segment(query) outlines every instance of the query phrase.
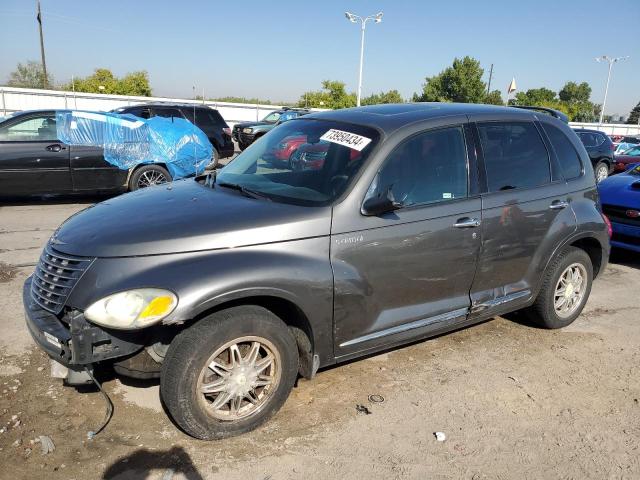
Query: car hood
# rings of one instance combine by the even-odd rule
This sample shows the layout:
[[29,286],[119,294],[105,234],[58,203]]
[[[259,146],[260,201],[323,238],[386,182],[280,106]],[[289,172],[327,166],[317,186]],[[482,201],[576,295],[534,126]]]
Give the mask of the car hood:
[[625,173],[609,177],[598,184],[598,188],[602,204],[615,205],[623,207],[640,208],[640,176]]
[[272,126],[276,124],[272,123],[259,121],[261,122],[250,122],[238,123],[234,125],[240,129],[244,128],[260,126]]
[[217,186],[213,188],[202,185],[191,178],[166,185],[143,189],[99,203],[76,214],[63,223],[51,238],[51,245],[58,251],[71,255],[91,257],[113,257],[153,255],[239,247],[258,244],[271,243],[328,235],[330,231],[331,207],[304,207],[245,197],[237,191]]

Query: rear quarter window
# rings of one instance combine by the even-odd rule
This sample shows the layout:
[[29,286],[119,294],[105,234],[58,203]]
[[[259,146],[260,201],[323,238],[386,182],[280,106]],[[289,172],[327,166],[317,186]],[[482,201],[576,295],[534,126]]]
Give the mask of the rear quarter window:
[[559,161],[564,178],[568,180],[580,176],[582,172],[582,164],[578,154],[571,142],[564,133],[558,128],[550,124],[542,123],[543,128],[549,139],[555,151]]

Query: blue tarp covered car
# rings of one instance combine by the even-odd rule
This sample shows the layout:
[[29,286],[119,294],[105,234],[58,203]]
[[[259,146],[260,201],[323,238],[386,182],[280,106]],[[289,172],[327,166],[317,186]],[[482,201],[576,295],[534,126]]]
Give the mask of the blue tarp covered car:
[[155,117],[148,119],[139,118],[132,115],[122,115],[113,113],[71,110],[57,110],[56,115],[57,137],[66,144],[84,146],[95,146],[104,148],[104,157],[107,162],[123,170],[127,170],[141,164],[161,163],[165,165],[174,180],[195,175],[202,172],[212,159],[213,147],[204,132],[187,120],[178,118]]

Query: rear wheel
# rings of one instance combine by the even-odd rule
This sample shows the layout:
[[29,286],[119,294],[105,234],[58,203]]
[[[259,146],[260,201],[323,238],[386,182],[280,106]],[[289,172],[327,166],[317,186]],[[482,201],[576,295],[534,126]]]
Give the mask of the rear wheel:
[[590,258],[585,251],[574,247],[568,247],[555,258],[547,269],[541,290],[533,305],[526,310],[527,315],[532,321],[545,328],[553,329],[565,327],[573,322],[581,313],[588,299],[592,285],[593,273],[593,268]]
[[161,396],[172,417],[185,432],[199,439],[218,439],[243,433],[255,429],[278,411],[288,397],[297,376],[298,366],[298,354],[295,340],[288,328],[280,319],[264,308],[253,306],[241,306],[218,312],[200,321],[177,336],[171,344],[163,363],[161,378]]
[[594,171],[596,180],[596,184],[602,181],[608,177],[609,173],[609,166],[606,162],[602,161],[601,161],[596,164]]
[[132,191],[152,186],[166,183],[171,181],[172,178],[167,169],[159,165],[143,165],[132,173],[129,183],[129,190]]

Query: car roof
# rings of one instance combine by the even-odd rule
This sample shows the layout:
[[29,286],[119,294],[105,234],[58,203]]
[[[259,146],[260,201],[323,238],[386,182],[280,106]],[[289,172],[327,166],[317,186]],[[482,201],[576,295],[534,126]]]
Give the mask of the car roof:
[[209,105],[195,104],[169,103],[155,102],[157,103],[145,103],[116,108],[115,111],[119,111],[126,110],[133,108],[142,107],[154,107],[183,108],[187,108],[191,109],[196,108],[204,108],[208,109],[215,110],[214,108],[207,106]]
[[574,128],[573,130],[578,133],[598,133],[603,135],[607,135],[603,132],[598,130],[590,129],[578,128]]
[[419,102],[421,103],[383,104],[312,113],[304,116],[304,119],[313,119],[330,120],[363,125],[373,127],[389,133],[410,124],[420,121],[442,118],[447,116],[477,114],[490,114],[502,116],[506,119],[513,117],[530,117],[532,120],[538,118],[535,111],[499,106],[479,104],[457,103]]

